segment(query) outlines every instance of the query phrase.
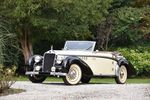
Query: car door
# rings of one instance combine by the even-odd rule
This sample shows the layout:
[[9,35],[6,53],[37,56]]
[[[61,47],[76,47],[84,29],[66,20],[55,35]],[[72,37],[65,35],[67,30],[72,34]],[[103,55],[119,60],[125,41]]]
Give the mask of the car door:
[[102,76],[110,76],[115,75],[115,67],[117,64],[118,63],[114,60],[110,58],[104,57],[87,57],[86,61],[84,58],[84,60],[89,66],[93,72],[93,74],[99,76],[99,75]]

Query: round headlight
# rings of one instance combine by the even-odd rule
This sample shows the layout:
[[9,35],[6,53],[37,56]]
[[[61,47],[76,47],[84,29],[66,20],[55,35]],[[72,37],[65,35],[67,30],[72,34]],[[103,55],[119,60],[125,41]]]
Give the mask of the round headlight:
[[57,56],[56,63],[59,64],[60,64],[65,57],[63,56]]
[[39,62],[41,59],[41,57],[39,56],[35,56],[34,60],[35,62]]
[[35,66],[35,70],[38,71],[41,69],[41,66]]
[[56,62],[57,64],[61,64],[62,61],[61,60],[57,60]]
[[64,58],[64,56],[57,56],[57,60],[63,60]]

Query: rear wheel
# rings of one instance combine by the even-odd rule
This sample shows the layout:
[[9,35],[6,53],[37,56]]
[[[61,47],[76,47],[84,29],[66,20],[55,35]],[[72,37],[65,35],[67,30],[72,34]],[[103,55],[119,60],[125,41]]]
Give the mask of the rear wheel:
[[89,83],[91,79],[91,77],[84,76],[81,78],[81,82],[84,83]]
[[42,83],[46,78],[46,76],[34,75],[29,75],[28,78],[29,76],[29,80],[33,83]]
[[63,78],[64,83],[68,85],[75,85],[79,83],[81,79],[82,75],[82,72],[80,67],[76,64],[72,64],[70,67],[68,74],[64,77]]
[[116,77],[115,78],[116,83],[119,84],[124,84],[126,82],[127,78],[127,70],[125,66],[123,65],[121,65],[119,69],[119,75]]

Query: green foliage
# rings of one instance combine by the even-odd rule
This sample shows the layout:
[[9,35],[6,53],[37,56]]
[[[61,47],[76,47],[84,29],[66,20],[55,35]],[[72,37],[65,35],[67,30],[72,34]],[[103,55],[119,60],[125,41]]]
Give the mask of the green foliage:
[[89,36],[89,34],[91,35],[89,30],[89,26],[97,24],[106,18],[105,17],[108,13],[107,9],[108,9],[112,0],[63,0],[35,0],[8,0],[3,0],[3,5],[5,5],[1,7],[2,12],[0,13],[4,16],[8,17],[12,19],[12,22],[14,22],[16,27],[21,27],[26,29],[30,27],[39,27],[39,29],[49,29],[48,34],[53,34],[53,33],[65,38],[65,37],[72,38],[73,35],[76,38],[80,37],[78,38],[84,39],[85,36]]
[[115,25],[113,34],[112,34],[115,39],[120,38],[119,41],[121,41],[125,43],[127,44],[125,45],[127,45],[131,44],[127,42],[130,41],[132,43],[138,40],[142,37],[142,33],[140,31],[140,21],[142,17],[141,10],[136,8],[128,7],[124,7],[120,9],[114,13],[115,19]]
[[17,64],[19,49],[18,51],[19,47],[18,49],[18,44],[15,34],[11,33],[10,30],[12,29],[9,29],[9,24],[7,23],[6,22],[4,19],[0,19],[0,64],[3,64],[7,66],[8,64],[8,66],[11,65],[15,65]]
[[6,20],[5,20],[1,18],[0,19],[0,93],[10,88],[10,87],[15,81],[13,80],[13,76],[15,72],[16,68],[16,67],[9,68],[4,67],[5,64],[8,67],[8,65],[12,65],[17,64],[17,59],[18,55],[17,54],[18,50],[17,46],[17,42],[15,38],[16,38],[14,34],[12,33],[10,33],[9,25]]
[[[53,34],[54,34],[55,37],[60,40],[65,39],[62,41],[69,39],[87,39],[92,38],[92,35],[89,29],[89,28],[91,25],[95,25],[99,23],[100,22],[105,19],[105,15],[108,13],[107,10],[110,5],[111,0],[104,0],[106,1],[100,0],[92,0],[94,1],[88,0],[56,0],[52,2],[52,6],[53,12],[51,13],[51,17],[52,16],[54,20],[55,18],[55,23],[53,23],[53,26],[48,33],[52,33],[47,37],[53,39],[55,38],[52,38]],[[57,16],[54,16],[55,15]]]
[[[53,39],[52,35],[55,34],[55,36],[61,40],[62,38],[67,39],[85,39],[92,38],[89,28],[91,25],[95,25],[99,23],[103,20],[105,19],[105,17],[108,13],[107,9],[110,7],[110,2],[111,4],[112,0],[65,0],[36,0],[4,0],[3,5],[5,5],[1,7],[2,11],[1,13],[2,15],[10,18],[14,20],[11,21],[14,22],[16,27],[16,30],[18,30],[17,27],[21,27],[26,29],[30,28],[30,35],[32,32],[32,38],[34,38],[30,40],[35,40],[36,42],[37,33],[40,34],[40,40],[43,36],[44,39],[49,39],[49,40]],[[35,30],[31,29],[37,27],[39,28]],[[44,37],[47,36],[46,38]]]
[[143,75],[141,74],[145,75],[149,75],[150,73],[150,51],[149,53],[150,48],[148,47],[144,47],[140,46],[136,48],[118,48],[117,51],[120,51],[133,65],[136,70],[138,75]]
[[100,23],[101,21],[105,20],[105,17],[108,13],[108,8],[110,7],[112,0],[14,0],[2,0],[0,8],[0,14],[5,18],[6,18],[10,19],[10,23],[12,23],[12,26],[20,41],[22,36],[23,37],[25,33],[30,36],[29,37],[27,41],[31,41],[33,45],[33,49],[38,42],[39,41],[43,41],[47,40],[49,41],[49,45],[54,44],[58,45],[66,40],[70,39],[71,40],[78,39],[76,40],[90,39],[94,38],[89,29],[91,25],[95,25]]
[[[149,75],[150,73],[150,55],[149,51],[150,51],[149,45],[150,33],[150,17],[149,17],[150,15],[149,10],[150,12],[149,0],[140,0],[132,1],[128,0],[128,5],[119,8],[115,10],[114,11],[113,13],[115,18],[114,29],[112,34],[113,42],[112,40],[112,45],[116,47],[117,46],[122,46],[125,48],[118,48],[117,50],[121,52],[134,66],[136,69],[138,73],[138,75]],[[147,38],[147,42],[145,42],[146,40]],[[120,0],[115,0],[118,1]]]
[[11,85],[15,83],[14,79],[13,78],[16,68],[17,67],[8,68],[4,68],[1,64],[0,67],[0,93],[4,93],[3,92],[8,90],[11,86]]
[[149,0],[118,0],[114,0],[113,4],[112,2],[111,12],[115,20],[114,24],[114,28],[112,33],[112,37],[111,37],[113,44],[110,44],[114,46],[115,45],[123,46],[134,45],[140,40],[143,39],[143,42],[145,39],[149,39],[150,35],[150,12],[149,14],[150,8],[150,4]]
[[142,17],[140,27],[141,32],[142,31],[144,35],[149,35],[150,37],[150,6],[146,6],[146,7],[141,8]]

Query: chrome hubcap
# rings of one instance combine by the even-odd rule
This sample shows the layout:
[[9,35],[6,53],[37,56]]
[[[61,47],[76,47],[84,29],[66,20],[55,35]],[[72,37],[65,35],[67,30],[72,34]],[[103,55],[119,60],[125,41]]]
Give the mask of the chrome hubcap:
[[125,67],[126,66],[122,66],[120,70],[120,80],[124,83],[126,81],[127,77],[127,71]]
[[124,76],[124,72],[125,71],[121,70],[120,75],[121,78],[125,77]]
[[76,78],[77,76],[77,74],[75,70],[73,69],[71,69],[68,74],[69,79],[73,79],[72,80]]

